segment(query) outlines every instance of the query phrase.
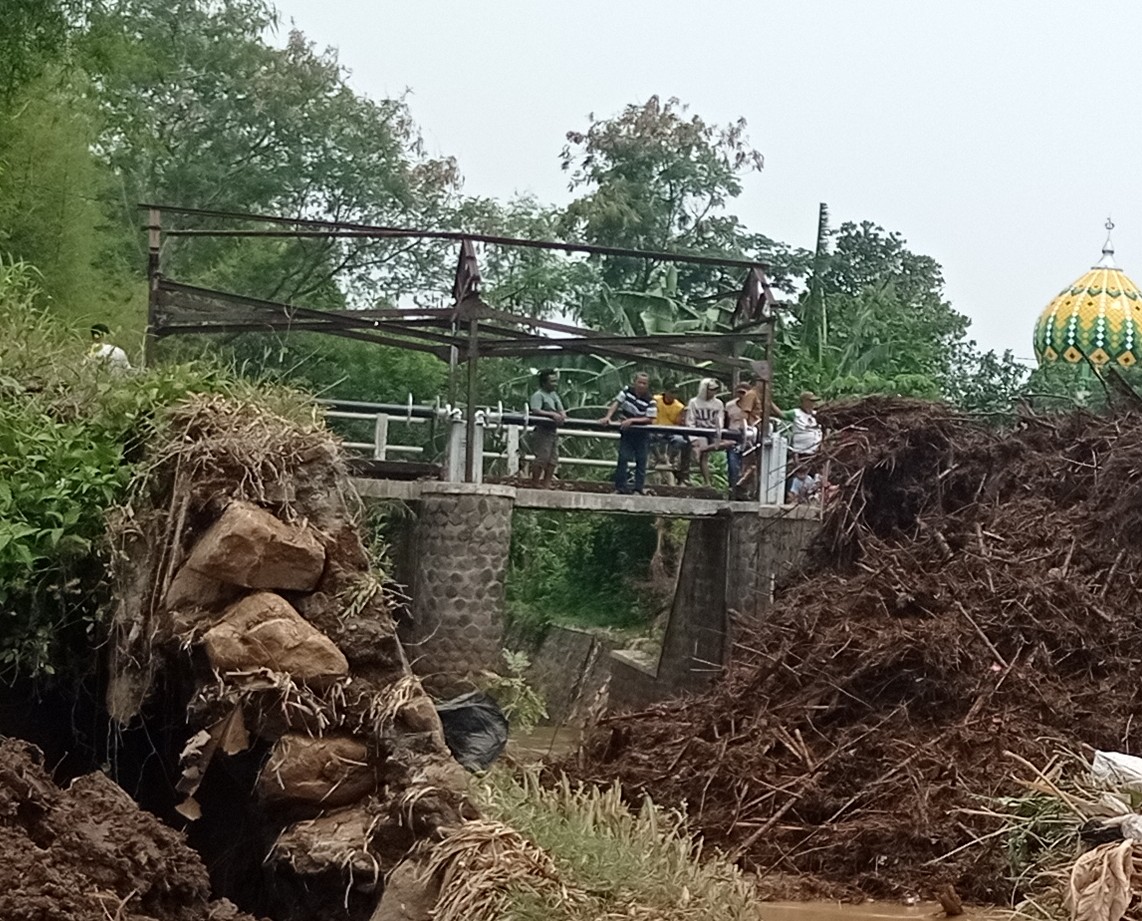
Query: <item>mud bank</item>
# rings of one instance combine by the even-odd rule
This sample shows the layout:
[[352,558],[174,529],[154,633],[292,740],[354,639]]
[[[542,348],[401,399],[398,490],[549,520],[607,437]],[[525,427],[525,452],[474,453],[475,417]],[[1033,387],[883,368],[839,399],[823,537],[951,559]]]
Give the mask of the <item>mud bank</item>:
[[209,875],[199,856],[188,846],[184,836],[138,808],[125,792],[100,772],[82,776],[61,790],[46,772],[40,752],[27,743],[4,738],[0,742],[0,917],[8,921],[182,921],[254,921],[226,900],[211,900]]

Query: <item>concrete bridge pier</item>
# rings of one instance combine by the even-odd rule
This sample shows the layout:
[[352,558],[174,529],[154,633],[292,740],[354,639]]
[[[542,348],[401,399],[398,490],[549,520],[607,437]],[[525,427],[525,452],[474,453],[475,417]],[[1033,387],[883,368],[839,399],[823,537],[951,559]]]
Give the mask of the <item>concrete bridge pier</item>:
[[774,582],[796,565],[819,526],[819,519],[805,507],[742,510],[690,522],[675,594],[659,657],[653,661],[629,650],[612,651],[610,702],[616,709],[640,709],[657,700],[681,694],[703,692],[721,673],[732,657],[735,620],[743,624],[762,617],[772,602]]
[[510,547],[514,488],[441,482],[424,484],[420,490],[417,513],[406,549],[411,616],[401,624],[401,639],[425,688],[436,697],[447,697],[473,689],[469,677],[484,669],[499,670],[503,640],[504,585]]

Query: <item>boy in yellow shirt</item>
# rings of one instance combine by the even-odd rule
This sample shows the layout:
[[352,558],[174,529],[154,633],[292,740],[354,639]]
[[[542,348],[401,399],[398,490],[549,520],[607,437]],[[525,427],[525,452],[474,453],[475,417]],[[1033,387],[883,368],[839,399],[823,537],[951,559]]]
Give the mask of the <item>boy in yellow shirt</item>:
[[[679,456],[678,482],[683,483],[688,479],[690,455],[689,441],[684,435],[655,434],[652,438],[656,463],[668,463],[670,458],[675,455]],[[676,387],[673,383],[664,383],[663,392],[653,395],[657,411],[655,425],[685,425],[686,404],[677,398]]]

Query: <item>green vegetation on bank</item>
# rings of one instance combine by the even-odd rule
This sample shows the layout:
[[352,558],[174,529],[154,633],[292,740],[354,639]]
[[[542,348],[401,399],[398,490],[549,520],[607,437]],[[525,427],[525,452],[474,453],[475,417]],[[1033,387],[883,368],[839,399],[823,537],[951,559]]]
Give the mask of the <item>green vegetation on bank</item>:
[[107,514],[127,497],[129,486],[144,457],[144,445],[163,420],[163,411],[193,393],[216,392],[236,394],[249,391],[251,386],[208,364],[166,364],[150,370],[120,375],[88,356],[88,343],[34,305],[40,293],[37,274],[24,263],[1,263],[0,268],[0,619],[0,681],[49,674],[72,667],[82,674],[91,669],[90,639],[112,589],[107,580]]
[[646,516],[620,516],[597,513],[567,513],[521,510],[514,513],[509,572],[506,587],[509,619],[514,634],[537,638],[553,622],[588,628],[605,627],[635,632],[647,629],[657,613],[657,606],[672,593],[673,585],[653,586],[651,572],[657,541],[654,519]]

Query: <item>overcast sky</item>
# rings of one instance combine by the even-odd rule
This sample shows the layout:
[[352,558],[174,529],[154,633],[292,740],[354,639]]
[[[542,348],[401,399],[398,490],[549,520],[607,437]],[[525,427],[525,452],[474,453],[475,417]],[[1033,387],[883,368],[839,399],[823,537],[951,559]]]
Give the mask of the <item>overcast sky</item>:
[[276,0],[286,30],[292,23],[322,46],[335,46],[355,88],[377,98],[410,91],[409,103],[432,153],[457,157],[470,194],[501,197],[527,191],[554,203],[569,198],[557,158],[567,129],[586,127],[588,113],[607,117],[653,94],[678,97],[709,122],[747,118],[751,140],[767,161],[731,208],[753,229],[794,245],[813,247],[818,202],[828,202],[834,222],[869,219],[903,234],[914,251],[930,255],[943,265],[950,301],[973,320],[971,334],[983,346],[1031,357],[1031,331],[1037,315],[1051,298],[1099,258],[1107,214],[1113,215],[1118,263],[1142,281],[1142,126],[1132,62],[1142,39],[1142,3],[888,0],[740,0],[581,0],[565,3],[518,0]]

